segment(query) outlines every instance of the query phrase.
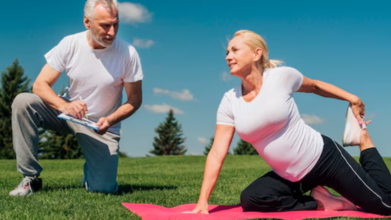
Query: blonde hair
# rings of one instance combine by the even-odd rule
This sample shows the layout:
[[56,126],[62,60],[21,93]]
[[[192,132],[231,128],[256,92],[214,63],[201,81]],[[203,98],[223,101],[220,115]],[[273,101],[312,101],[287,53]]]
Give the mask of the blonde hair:
[[240,30],[235,33],[234,37],[240,36],[244,36],[246,39],[246,43],[250,48],[256,50],[254,49],[260,48],[262,51],[262,56],[260,60],[260,64],[262,65],[263,69],[272,68],[273,68],[282,64],[283,62],[284,61],[276,60],[269,60],[268,57],[268,49],[265,40],[259,35],[254,32],[247,30]]

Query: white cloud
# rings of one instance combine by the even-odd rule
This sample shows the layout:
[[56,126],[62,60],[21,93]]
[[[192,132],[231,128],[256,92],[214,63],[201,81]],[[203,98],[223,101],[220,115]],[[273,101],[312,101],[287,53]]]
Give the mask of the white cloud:
[[208,139],[203,137],[198,137],[197,140],[199,143],[204,144],[208,143]]
[[228,82],[229,81],[232,79],[231,75],[226,72],[223,72],[222,75],[222,79],[224,82]]
[[162,94],[170,96],[171,98],[183,101],[190,101],[194,100],[194,98],[190,91],[191,90],[186,89],[181,92],[173,91],[166,90],[158,88],[154,88],[153,90],[154,94]]
[[302,116],[301,116],[305,123],[309,125],[320,124],[324,122],[324,119],[321,118],[315,115],[302,114]]
[[177,108],[171,106],[164,103],[161,105],[157,105],[159,104],[153,105],[144,105],[147,110],[154,113],[165,113],[169,112],[170,109],[173,109],[174,113],[179,114],[183,114],[185,113],[181,110]]
[[126,23],[133,24],[150,22],[152,19],[152,13],[149,12],[143,5],[135,3],[128,2],[124,2],[122,3],[118,2],[118,8],[120,21]]
[[134,39],[132,44],[137,47],[144,48],[148,48],[152,46],[153,44],[154,46],[154,41],[152,40],[142,39],[138,39],[136,38]]

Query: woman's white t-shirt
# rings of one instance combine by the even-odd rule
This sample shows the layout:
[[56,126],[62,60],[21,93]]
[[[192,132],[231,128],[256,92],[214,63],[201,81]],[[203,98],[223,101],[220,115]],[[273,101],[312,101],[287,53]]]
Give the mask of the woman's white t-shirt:
[[265,70],[262,87],[257,96],[251,102],[246,102],[242,96],[242,86],[240,85],[226,92],[220,104],[217,114],[217,124],[228,125],[234,126],[236,131],[240,138],[252,144],[257,151],[278,175],[292,182],[296,182],[302,179],[314,167],[320,156],[323,149],[323,140],[320,134],[304,122],[301,118],[292,94],[301,87],[303,80],[303,76],[300,72],[293,68],[287,67],[279,67]]

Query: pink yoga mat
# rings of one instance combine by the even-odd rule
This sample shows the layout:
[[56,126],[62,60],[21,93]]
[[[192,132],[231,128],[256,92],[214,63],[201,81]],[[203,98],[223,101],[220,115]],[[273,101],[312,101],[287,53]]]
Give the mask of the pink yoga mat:
[[368,213],[357,211],[300,211],[278,212],[269,213],[255,212],[243,212],[241,206],[231,206],[209,205],[209,215],[203,214],[184,214],[183,211],[192,211],[196,204],[186,204],[171,208],[164,207],[150,204],[142,204],[122,203],[125,207],[142,218],[144,220],[171,220],[175,219],[186,220],[213,220],[217,219],[222,220],[227,220],[248,219],[255,218],[278,219],[282,219],[297,220],[309,218],[319,218],[342,217],[371,218],[389,218],[389,217]]

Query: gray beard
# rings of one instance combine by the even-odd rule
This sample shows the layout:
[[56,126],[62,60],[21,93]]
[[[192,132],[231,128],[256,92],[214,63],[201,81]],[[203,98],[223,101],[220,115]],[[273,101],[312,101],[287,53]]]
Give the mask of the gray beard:
[[108,47],[112,45],[112,43],[107,43],[102,40],[101,40],[97,37],[95,37],[95,36],[91,30],[90,31],[90,38],[95,41],[100,45],[103,47]]

